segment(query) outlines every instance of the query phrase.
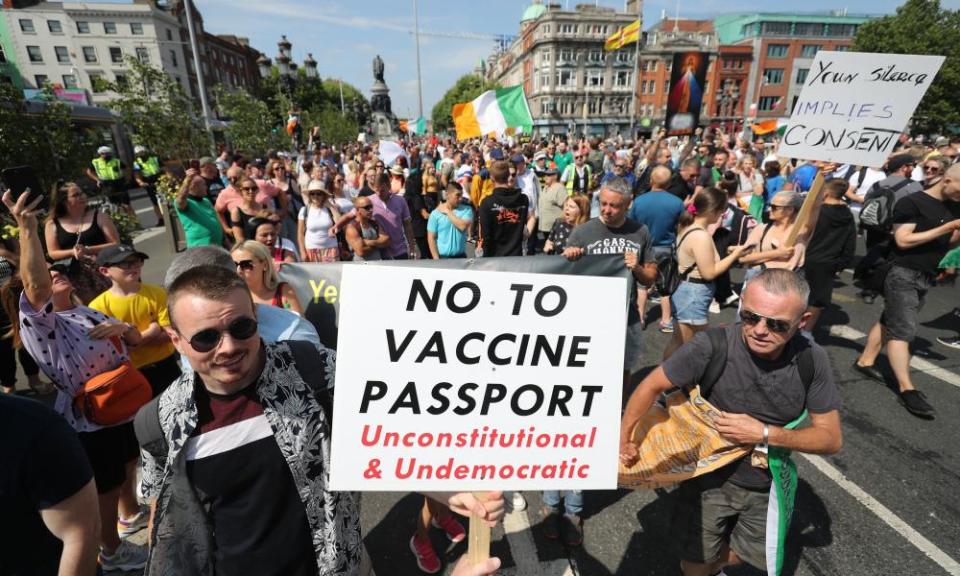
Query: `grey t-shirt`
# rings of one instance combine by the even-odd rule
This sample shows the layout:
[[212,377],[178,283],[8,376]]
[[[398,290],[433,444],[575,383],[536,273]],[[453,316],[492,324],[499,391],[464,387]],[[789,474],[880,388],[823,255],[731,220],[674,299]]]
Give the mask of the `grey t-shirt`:
[[[587,255],[622,254],[628,251],[638,252],[638,260],[641,264],[652,263],[656,261],[653,254],[651,237],[645,225],[629,218],[618,228],[610,228],[598,218],[594,218],[581,225],[575,227],[571,233],[566,247],[582,247]],[[630,305],[628,309],[628,324],[633,324],[640,321],[640,316],[636,305]],[[631,282],[630,302],[634,303],[636,299],[636,282]]]
[[[726,412],[750,415],[764,423],[782,427],[796,419],[806,409],[811,413],[821,414],[840,409],[842,403],[833,377],[827,353],[818,345],[810,342],[798,333],[788,343],[778,360],[767,360],[751,355],[742,336],[740,324],[725,327],[727,343],[727,365],[707,398],[716,407]],[[676,351],[663,365],[666,376],[673,385],[683,388],[693,386],[705,373],[712,351],[711,343],[706,332],[699,332],[694,339]],[[727,476],[732,483],[753,490],[767,490],[771,479],[769,471],[753,467],[747,457],[714,473]],[[800,350],[811,346],[813,350],[814,376],[809,388],[805,390],[799,371],[798,358]]]

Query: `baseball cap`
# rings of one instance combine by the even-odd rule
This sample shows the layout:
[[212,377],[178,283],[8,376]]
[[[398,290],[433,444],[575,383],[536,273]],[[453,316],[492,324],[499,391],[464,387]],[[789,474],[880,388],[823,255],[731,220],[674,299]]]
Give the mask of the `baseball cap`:
[[215,160],[208,156],[204,156],[206,157],[201,157],[199,160],[199,165],[202,166],[208,164],[215,164]]
[[526,158],[521,154],[516,154],[511,157],[511,162],[514,164],[525,164],[526,162]]
[[97,266],[110,266],[121,262],[132,256],[136,256],[145,260],[150,257],[146,254],[136,250],[133,246],[126,244],[121,244],[110,246],[100,251],[97,256]]
[[557,166],[555,162],[550,162],[547,166],[543,172],[546,175],[557,175],[559,172]]
[[472,178],[473,176],[473,172],[470,166],[464,165],[458,168],[455,174],[455,179],[459,179],[467,177]]
[[148,151],[146,147],[141,145],[136,145],[134,148],[134,152],[137,154]]
[[534,161],[538,161],[542,159],[546,159],[546,153],[542,151],[538,151],[540,152],[535,153],[533,159]]
[[503,160],[504,156],[502,151],[498,148],[493,148],[495,149],[491,150],[490,155],[491,159],[496,160]]

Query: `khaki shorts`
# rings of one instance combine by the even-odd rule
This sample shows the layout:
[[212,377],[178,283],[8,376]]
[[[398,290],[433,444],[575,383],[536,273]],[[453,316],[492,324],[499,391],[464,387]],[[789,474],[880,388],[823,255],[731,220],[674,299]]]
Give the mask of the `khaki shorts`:
[[769,492],[752,491],[717,478],[714,474],[683,482],[673,496],[675,504],[670,533],[676,536],[679,548],[678,553],[681,559],[692,563],[707,564],[718,559],[725,540],[741,560],[761,570],[766,570],[766,527]]

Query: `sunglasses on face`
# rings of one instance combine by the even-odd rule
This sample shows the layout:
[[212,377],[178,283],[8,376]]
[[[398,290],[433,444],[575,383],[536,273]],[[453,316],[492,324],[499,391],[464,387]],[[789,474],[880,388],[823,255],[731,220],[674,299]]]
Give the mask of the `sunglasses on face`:
[[245,271],[251,271],[254,267],[254,261],[249,259],[248,259],[235,262],[238,269]]
[[765,317],[748,310],[742,309],[739,314],[742,322],[751,327],[759,324],[761,320],[765,322],[768,330],[777,334],[783,334],[789,331],[794,324],[787,320]]
[[776,210],[780,210],[789,208],[789,206],[785,205],[778,205],[772,204],[771,203],[770,208],[771,211]]
[[256,320],[252,318],[243,316],[233,320],[226,329],[222,331],[214,328],[206,329],[196,333],[189,341],[190,345],[196,352],[203,353],[209,352],[218,347],[222,340],[223,334],[225,332],[229,333],[234,340],[243,341],[247,340],[257,334],[258,324]]
[[364,210],[371,210],[373,209],[372,205],[361,205],[356,207],[359,209]]
[[927,166],[923,167],[923,172],[929,172],[938,173],[939,171],[939,166]]
[[249,191],[253,192],[257,191],[257,187],[249,186],[240,187],[242,191]]

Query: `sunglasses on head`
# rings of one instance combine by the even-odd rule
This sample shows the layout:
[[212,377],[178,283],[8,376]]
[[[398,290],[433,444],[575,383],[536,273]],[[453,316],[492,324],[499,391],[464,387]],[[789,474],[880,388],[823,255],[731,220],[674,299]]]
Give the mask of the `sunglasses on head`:
[[766,317],[742,308],[739,315],[742,322],[749,326],[756,326],[761,320],[765,321],[767,327],[772,333],[783,334],[789,331],[794,323],[787,320],[778,319]]
[[223,334],[225,332],[229,333],[234,340],[242,341],[247,340],[257,334],[258,324],[255,319],[249,317],[241,316],[232,321],[226,329],[222,331],[215,328],[206,329],[196,333],[190,338],[189,342],[191,346],[196,352],[203,353],[209,352],[218,347],[222,340]]
[[238,269],[246,271],[252,270],[254,266],[254,261],[250,259],[244,260],[235,262]]

